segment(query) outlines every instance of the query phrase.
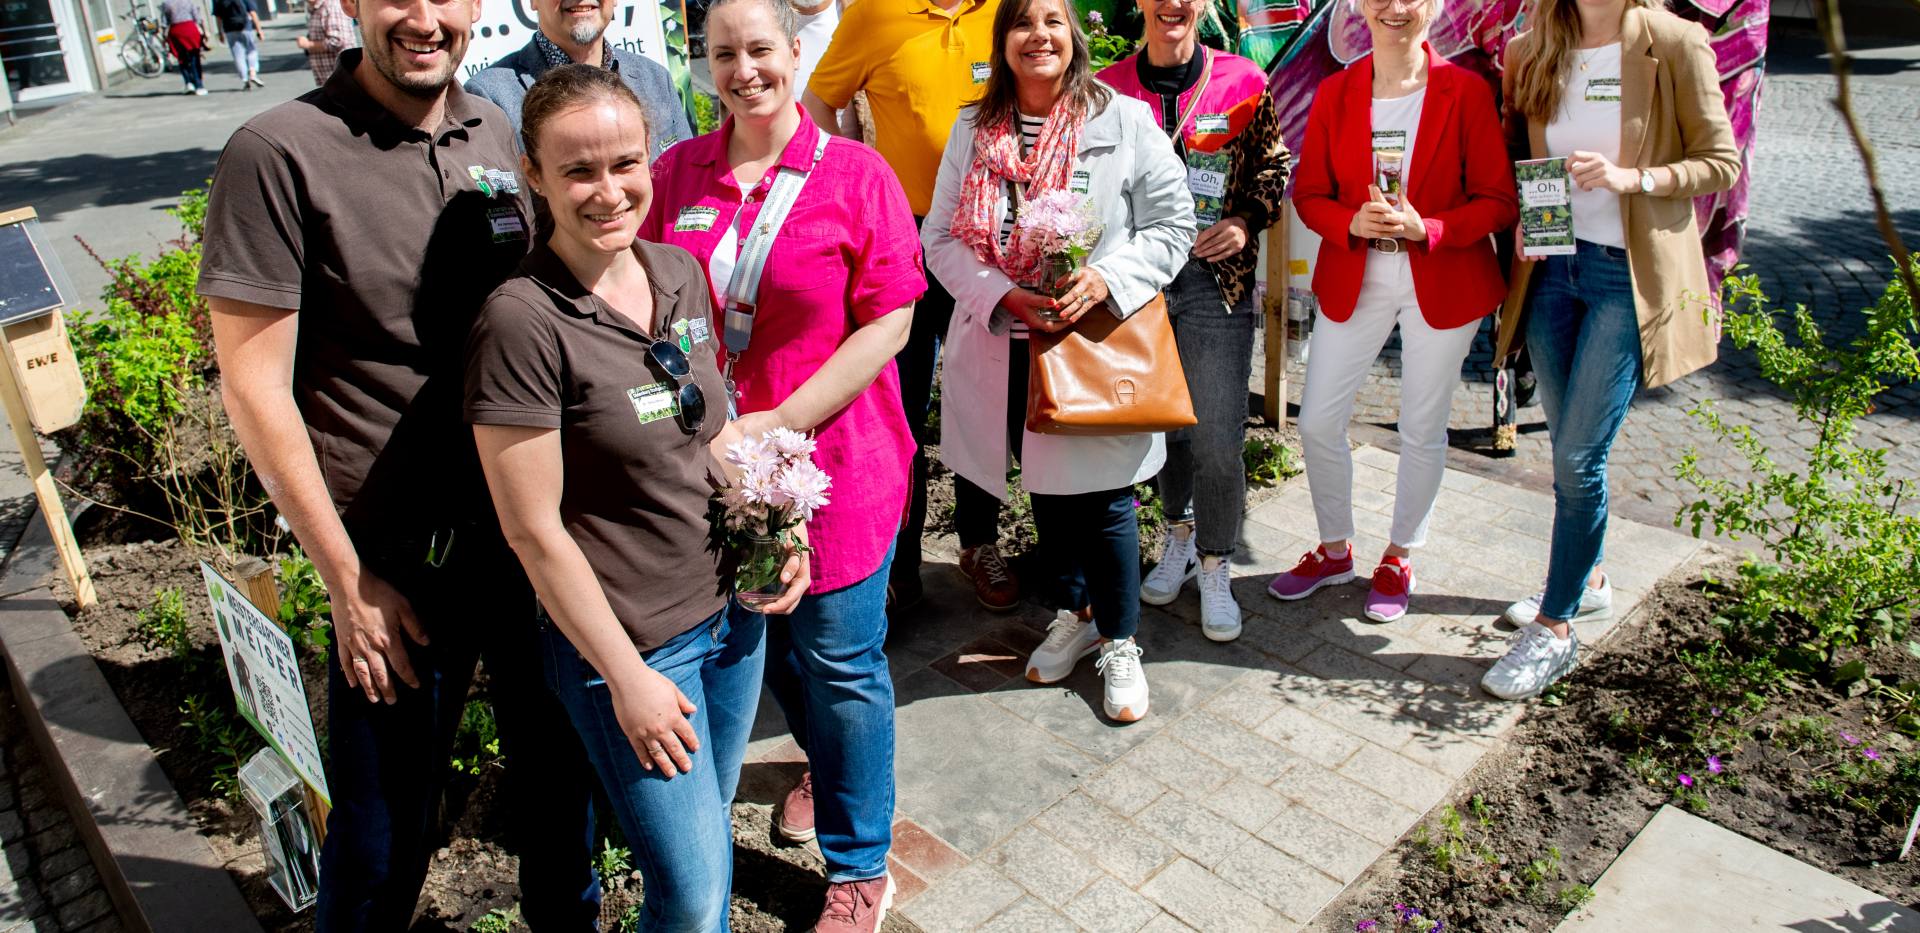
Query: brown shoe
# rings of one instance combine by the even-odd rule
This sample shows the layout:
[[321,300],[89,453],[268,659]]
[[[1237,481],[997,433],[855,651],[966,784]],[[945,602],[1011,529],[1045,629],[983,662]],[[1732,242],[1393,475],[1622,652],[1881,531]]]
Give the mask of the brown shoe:
[[1002,612],[1014,609],[1018,604],[1020,597],[1019,581],[994,544],[987,544],[961,551],[959,569],[971,582],[980,605],[992,611]]
[[894,881],[889,874],[873,879],[829,885],[823,912],[813,929],[814,933],[876,933],[892,903],[895,891]]
[[784,799],[776,826],[781,836],[790,842],[800,844],[816,839],[815,818],[815,807],[810,770],[803,773],[801,779],[788,793]]

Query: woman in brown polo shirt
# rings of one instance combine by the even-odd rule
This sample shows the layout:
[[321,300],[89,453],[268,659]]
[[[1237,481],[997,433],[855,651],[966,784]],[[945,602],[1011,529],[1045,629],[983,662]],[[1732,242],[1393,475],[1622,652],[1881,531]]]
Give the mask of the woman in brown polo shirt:
[[[553,622],[544,632],[546,675],[587,746],[643,875],[647,930],[726,930],[732,861],[730,806],[761,686],[765,617],[730,605],[731,574],[707,520],[717,464],[709,449],[725,424],[724,387],[715,361],[704,272],[682,249],[635,239],[651,198],[648,127],[640,103],[618,77],[603,69],[576,64],[548,71],[529,91],[523,109],[523,172],[550,207],[554,231],[490,297],[470,338],[465,405],[503,528]],[[788,563],[789,593],[767,611],[789,612],[808,583],[805,560]]]

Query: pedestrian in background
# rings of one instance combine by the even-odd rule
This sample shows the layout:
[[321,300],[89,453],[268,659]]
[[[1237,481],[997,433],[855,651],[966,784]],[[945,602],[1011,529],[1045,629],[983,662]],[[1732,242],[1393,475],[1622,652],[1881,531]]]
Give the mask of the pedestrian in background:
[[724,327],[742,434],[757,437],[778,426],[814,435],[814,461],[833,479],[828,502],[808,523],[812,589],[789,618],[769,620],[766,680],[809,767],[781,803],[776,826],[787,840],[818,842],[829,883],[817,933],[871,933],[880,927],[895,890],[887,865],[895,807],[893,684],[885,652],[887,576],[908,495],[914,442],[900,403],[895,357],[912,329],[915,302],[926,289],[906,195],[886,162],[865,144],[826,133],[793,98],[798,20],[788,0],[715,0],[707,14],[707,60],[726,118],[719,129],[669,150],[655,170],[656,197],[640,236],[684,247],[704,266]]
[[[1155,298],[1185,264],[1194,240],[1193,205],[1182,166],[1145,103],[1117,94],[1092,76],[1086,38],[1067,0],[1005,0],[995,15],[989,75],[981,103],[964,109],[945,150],[931,209],[922,232],[929,267],[956,298],[942,371],[942,461],[993,502],[1006,496],[1009,461],[1017,458],[1042,546],[1065,583],[1066,603],[1025,665],[1028,680],[1054,684],[1070,675],[1080,660],[1097,653],[1105,715],[1118,722],[1137,721],[1148,712],[1149,691],[1135,634],[1140,616],[1140,565],[1133,485],[1155,475],[1166,457],[1161,433],[1079,437],[1027,432],[1029,332],[1066,330],[1086,315],[1131,316]],[[1020,210],[1037,199],[1074,200],[1104,229],[1084,265],[1057,281],[1043,282],[1046,259],[1019,223]]]
[[1730,189],[1739,176],[1740,162],[1707,32],[1647,0],[1541,0],[1524,33],[1508,43],[1504,76],[1510,121],[1522,124],[1530,158],[1565,157],[1570,174],[1575,253],[1532,262],[1518,256],[1495,358],[1504,361],[1523,337],[1536,372],[1553,451],[1555,511],[1547,580],[1541,593],[1511,605],[1504,618],[1519,628],[1509,652],[1482,678],[1485,690],[1507,700],[1533,696],[1573,669],[1579,645],[1572,623],[1610,618],[1613,593],[1601,563],[1608,508],[1607,461],[1638,386],[1660,387],[1713,362],[1718,354],[1718,309],[1703,257],[1693,198]]
[[259,43],[264,40],[254,0],[214,0],[212,12],[222,31],[223,39],[231,53],[244,91],[266,86],[259,78]]
[[1164,510],[1170,525],[1160,560],[1142,582],[1141,599],[1152,606],[1173,603],[1188,580],[1199,579],[1202,634],[1213,641],[1232,641],[1241,633],[1241,611],[1232,593],[1230,559],[1238,544],[1247,488],[1243,454],[1257,310],[1252,301],[1262,232],[1278,217],[1290,164],[1264,71],[1249,60],[1199,45],[1200,26],[1213,11],[1213,0],[1139,0],[1145,17],[1144,50],[1104,69],[1098,76],[1121,93],[1147,102],[1187,168],[1199,231],[1188,259],[1166,291],[1168,311],[1198,422],[1167,434],[1167,461],[1157,477]]
[[305,53],[317,86],[324,86],[336,69],[341,51],[358,46],[358,38],[349,19],[340,6],[340,0],[308,0],[308,29],[306,34],[297,38],[296,43]]
[[1446,464],[1451,400],[1481,320],[1498,308],[1506,287],[1489,235],[1512,228],[1518,215],[1518,197],[1491,88],[1481,76],[1437,56],[1425,40],[1441,0],[1349,0],[1368,24],[1373,52],[1322,82],[1311,110],[1296,172],[1293,200],[1303,223],[1322,237],[1312,285],[1320,304],[1297,421],[1321,545],[1268,584],[1270,596],[1290,601],[1355,578],[1352,453],[1347,430],[1358,391],[1396,325],[1401,339],[1400,455],[1389,537],[1363,606],[1365,618],[1386,624],[1404,617],[1416,584],[1411,551],[1424,544]]
[[160,11],[162,23],[166,28],[169,47],[178,63],[185,86],[185,93],[204,96],[207,92],[204,82],[202,55],[209,45],[201,24],[198,6],[191,0],[162,0]]

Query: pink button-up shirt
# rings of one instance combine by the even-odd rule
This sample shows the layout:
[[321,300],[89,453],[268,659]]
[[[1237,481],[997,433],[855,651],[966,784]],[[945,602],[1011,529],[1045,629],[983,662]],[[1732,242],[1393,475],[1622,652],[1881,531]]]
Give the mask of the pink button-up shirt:
[[[762,277],[751,343],[734,368],[742,413],[775,408],[811,377],[858,327],[917,300],[927,288],[913,215],[897,178],[877,152],[859,142],[835,137],[809,176],[772,247]],[[907,499],[914,442],[903,411],[896,366],[890,360],[871,384],[846,407],[817,425],[815,462],[832,477],[829,502],[809,524],[814,592],[827,592],[857,583],[876,572],[895,538]],[[801,124],[774,169],[744,198],[725,157],[732,126],[730,117],[717,131],[677,144],[660,157],[653,169],[654,197],[640,237],[685,248],[705,266],[740,213],[738,231],[751,230],[779,167],[809,168],[818,136],[813,122],[801,108]],[[723,334],[716,293],[713,335]]]

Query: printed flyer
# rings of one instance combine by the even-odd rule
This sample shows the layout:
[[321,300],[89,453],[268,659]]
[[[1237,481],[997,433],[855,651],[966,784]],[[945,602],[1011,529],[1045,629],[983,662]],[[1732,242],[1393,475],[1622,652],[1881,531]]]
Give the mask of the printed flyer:
[[1521,249],[1528,258],[1555,255],[1570,255],[1576,252],[1572,223],[1571,186],[1565,158],[1551,158],[1515,162],[1515,175],[1521,203]]

